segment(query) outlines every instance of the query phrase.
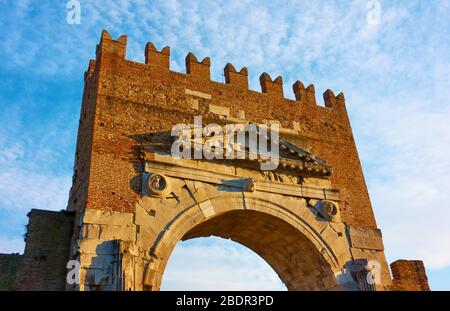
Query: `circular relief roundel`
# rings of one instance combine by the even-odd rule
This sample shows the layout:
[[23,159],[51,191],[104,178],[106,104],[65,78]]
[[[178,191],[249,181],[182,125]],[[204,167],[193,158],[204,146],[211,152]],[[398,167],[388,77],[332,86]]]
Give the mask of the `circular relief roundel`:
[[148,186],[150,190],[152,195],[159,196],[165,195],[169,190],[168,180],[167,179],[164,175],[158,174],[152,174],[148,179]]
[[324,212],[327,216],[331,218],[337,214],[337,209],[335,205],[331,202],[327,201],[323,203],[325,204],[324,205],[323,208]]

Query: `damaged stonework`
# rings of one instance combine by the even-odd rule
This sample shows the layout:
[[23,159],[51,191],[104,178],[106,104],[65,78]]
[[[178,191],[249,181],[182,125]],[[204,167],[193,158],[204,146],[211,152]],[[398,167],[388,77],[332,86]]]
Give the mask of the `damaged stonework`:
[[[174,159],[169,156],[152,154],[142,177],[143,196],[136,205],[134,213],[118,213],[87,209],[82,217],[78,248],[82,269],[80,290],[107,290],[111,289],[134,290],[156,290],[160,288],[164,270],[170,256],[178,241],[203,236],[214,235],[231,239],[252,249],[271,265],[290,290],[332,290],[360,288],[353,278],[343,280],[335,275],[341,275],[356,258],[352,256],[352,247],[348,232],[353,233],[338,217],[339,197],[326,180],[310,178],[299,185],[292,179],[280,175],[274,176],[278,181],[268,180],[266,174],[243,168],[231,167],[198,161]],[[331,219],[324,217],[320,202],[331,199],[336,213]],[[153,176],[158,176],[156,189],[161,190],[155,195]],[[290,258],[292,267],[286,270],[286,258]],[[300,266],[311,266],[311,272],[303,271]],[[166,185],[170,191],[166,191],[159,186]],[[368,245],[354,245],[363,248]],[[381,268],[388,269],[384,263]],[[263,233],[257,236],[254,232]]]
[[124,258],[123,247],[123,243],[130,242],[134,243],[136,239],[136,227],[133,223],[134,213],[120,213],[105,211],[86,209],[81,217],[79,235],[74,252],[75,256],[74,259],[79,261],[81,265],[80,278],[80,284],[74,289],[85,290],[123,290],[123,279],[122,281]]
[[384,267],[389,267],[384,254],[384,247],[381,232],[379,229],[356,227],[348,227],[347,233],[350,241],[352,257],[356,260],[366,259],[372,262],[376,262],[382,267],[377,269],[379,270],[379,279],[381,280],[381,284],[391,284],[391,277],[389,269],[384,269]]
[[[267,261],[290,290],[384,290],[390,283],[388,267],[384,257],[380,232],[372,229],[350,227],[341,221],[339,209],[339,193],[331,188],[328,179],[308,177],[299,184],[297,179],[273,171],[269,179],[267,174],[242,167],[234,167],[192,160],[175,159],[164,154],[150,154],[142,178],[142,198],[136,203],[134,213],[123,213],[86,209],[81,218],[76,254],[81,262],[81,290],[159,290],[167,262],[178,241],[210,235],[231,239],[250,248]],[[376,284],[372,284],[369,279],[364,279],[372,269],[368,261],[377,261]],[[308,272],[301,268],[309,266]],[[367,260],[362,266],[361,260]]]

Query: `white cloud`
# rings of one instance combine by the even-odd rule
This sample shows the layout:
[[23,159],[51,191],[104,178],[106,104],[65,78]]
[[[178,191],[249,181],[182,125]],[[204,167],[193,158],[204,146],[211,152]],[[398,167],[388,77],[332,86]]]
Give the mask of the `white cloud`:
[[5,165],[6,165],[12,161],[16,161],[21,159],[22,157],[23,159],[24,151],[23,146],[17,143],[12,146],[11,146],[2,150],[0,150],[0,164]]
[[7,209],[11,209],[27,211],[33,208],[37,209],[56,210],[63,210],[67,205],[67,198],[71,182],[70,177],[63,176],[63,177],[50,174],[45,174],[23,170],[19,167],[6,169],[0,172],[0,205]]
[[366,174],[378,223],[384,234],[387,255],[392,260],[400,258],[424,260],[428,268],[442,268],[450,265],[450,247],[448,241],[450,234],[450,211],[447,207],[450,197],[448,186],[450,182],[450,162],[450,106],[434,107],[426,100],[415,102],[413,94],[405,94],[394,101],[380,102],[375,105],[364,103],[357,109],[361,124],[356,127],[358,132],[363,136],[359,138],[362,161],[368,156],[367,162],[371,167]]
[[231,241],[219,238],[201,238],[179,243],[172,254],[163,277],[162,290],[275,290],[286,290],[286,288],[277,275],[264,260],[250,250]]
[[26,162],[35,156],[43,153],[47,153],[46,157],[49,161],[53,154],[45,150],[34,152],[19,142],[10,145],[0,142],[0,213],[3,217],[0,221],[1,225],[0,236],[0,253],[22,253],[24,248],[24,243],[23,239],[20,235],[24,233],[27,219],[26,214],[32,209],[57,210],[65,209],[71,182],[70,176],[58,176],[44,169],[40,170],[38,166]]
[[0,253],[8,254],[13,253],[18,253],[22,254],[24,249],[24,240],[19,238],[8,238],[0,235]]
[[32,209],[60,210],[65,208],[67,204],[67,198],[71,183],[71,176],[59,176],[41,167],[27,161],[36,161],[35,157],[39,158],[42,156],[49,161],[55,156],[54,153],[40,146],[41,149],[35,151],[30,145],[24,146],[22,142],[19,141],[9,145],[5,142],[0,142],[0,208],[4,210],[12,210],[18,213],[24,213]]

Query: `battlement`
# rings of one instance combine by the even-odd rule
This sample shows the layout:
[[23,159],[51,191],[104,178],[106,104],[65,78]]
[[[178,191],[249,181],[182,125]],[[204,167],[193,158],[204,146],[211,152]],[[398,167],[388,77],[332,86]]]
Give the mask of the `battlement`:
[[[151,70],[156,71],[167,76],[170,72],[170,47],[166,46],[159,51],[152,42],[147,42],[145,49],[145,65]],[[103,29],[100,42],[97,46],[97,60],[103,55],[110,54],[125,60],[126,54],[127,36],[123,35],[114,40],[106,30]],[[211,61],[209,57],[204,57],[200,62],[192,52],[189,52],[185,59],[186,74],[193,79],[200,80],[211,81],[210,66],[211,68]],[[232,64],[227,63],[224,69],[225,84],[233,87],[243,92],[249,91],[248,76],[248,70],[245,66],[238,72]],[[269,97],[284,99],[283,84],[283,78],[279,76],[273,80],[269,74],[265,72],[260,75],[261,93]],[[316,98],[314,85],[312,84],[305,88],[304,84],[298,80],[293,85],[293,90],[296,101],[305,106],[317,106],[317,102]],[[345,107],[345,98],[342,92],[335,96],[332,90],[328,89],[323,94],[325,108],[340,109]],[[89,68],[86,73],[87,76],[92,73],[95,62],[89,64]]]
[[260,83],[262,91],[263,92],[275,97],[284,97],[283,94],[283,81],[281,76],[278,76],[274,81],[270,76],[270,75],[265,72],[260,76]]
[[120,36],[117,40],[113,40],[112,37],[107,30],[103,30],[101,35],[100,42],[96,48],[96,54],[98,59],[102,53],[107,53],[114,54],[123,58],[127,57],[126,56],[127,36],[125,35]]
[[225,82],[228,84],[244,89],[248,89],[248,71],[247,67],[243,67],[238,73],[235,68],[231,63],[227,63],[227,64],[224,69]]
[[170,47],[166,46],[160,51],[157,50],[154,45],[150,42],[149,41],[146,45],[145,50],[145,64],[159,68],[160,70],[169,72],[170,54]]

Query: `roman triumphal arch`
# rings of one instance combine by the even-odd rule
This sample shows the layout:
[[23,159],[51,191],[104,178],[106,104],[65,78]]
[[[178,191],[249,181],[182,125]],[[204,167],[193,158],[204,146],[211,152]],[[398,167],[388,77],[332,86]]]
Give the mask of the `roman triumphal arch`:
[[186,69],[184,73],[170,70],[170,47],[159,50],[150,42],[145,46],[145,64],[126,59],[127,36],[113,37],[103,30],[94,61],[90,61],[84,76],[84,91],[80,116],[72,183],[67,209],[59,212],[32,209],[29,215],[24,255],[0,255],[0,269],[7,272],[2,279],[3,288],[25,290],[159,290],[170,255],[179,241],[212,235],[232,240],[253,250],[271,266],[289,290],[430,290],[422,261],[398,260],[391,265],[393,280],[385,258],[381,231],[377,227],[348,116],[344,94],[326,90],[323,94],[323,104],[317,104],[314,84],[306,86],[298,80],[292,86],[295,99],[285,99],[282,76],[272,79],[266,72],[260,76],[261,92],[249,89],[247,67],[238,71],[230,62],[224,67],[222,83],[210,79],[211,60],[207,57],[200,61],[192,52],[185,57]]
[[[224,70],[225,84],[210,80],[210,58],[200,61],[190,52],[186,58],[186,74],[169,70],[170,49],[166,47],[159,51],[149,42],[146,47],[144,64],[125,59],[127,38],[122,36],[114,40],[105,30],[97,47],[96,60],[91,60],[86,72],[72,187],[68,207],[75,219],[69,259],[80,263],[79,281],[67,285],[66,289],[87,290],[159,290],[166,265],[171,253],[179,241],[211,235],[229,239],[248,247],[262,257],[276,272],[289,290],[384,290],[392,283],[385,257],[381,234],[376,225],[348,118],[343,94],[336,95],[328,89],[324,94],[324,106],[317,105],[314,86],[305,87],[299,80],[293,86],[295,100],[284,98],[282,77],[273,80],[266,72],[260,76],[261,92],[249,90],[247,68],[238,71],[229,63]],[[219,155],[217,141],[229,132],[199,138],[195,133],[194,117],[201,117],[204,124],[214,124],[218,126],[241,125],[244,129],[269,127],[269,132],[256,135],[256,143],[249,137],[226,149],[244,156],[233,158],[194,156],[207,147]],[[181,123],[189,134],[184,140],[193,143],[183,147],[183,153],[194,157],[174,156],[173,147],[179,137],[172,130]],[[271,152],[276,150],[276,165],[269,169],[262,167],[269,161],[266,153],[251,148],[269,144]]]

